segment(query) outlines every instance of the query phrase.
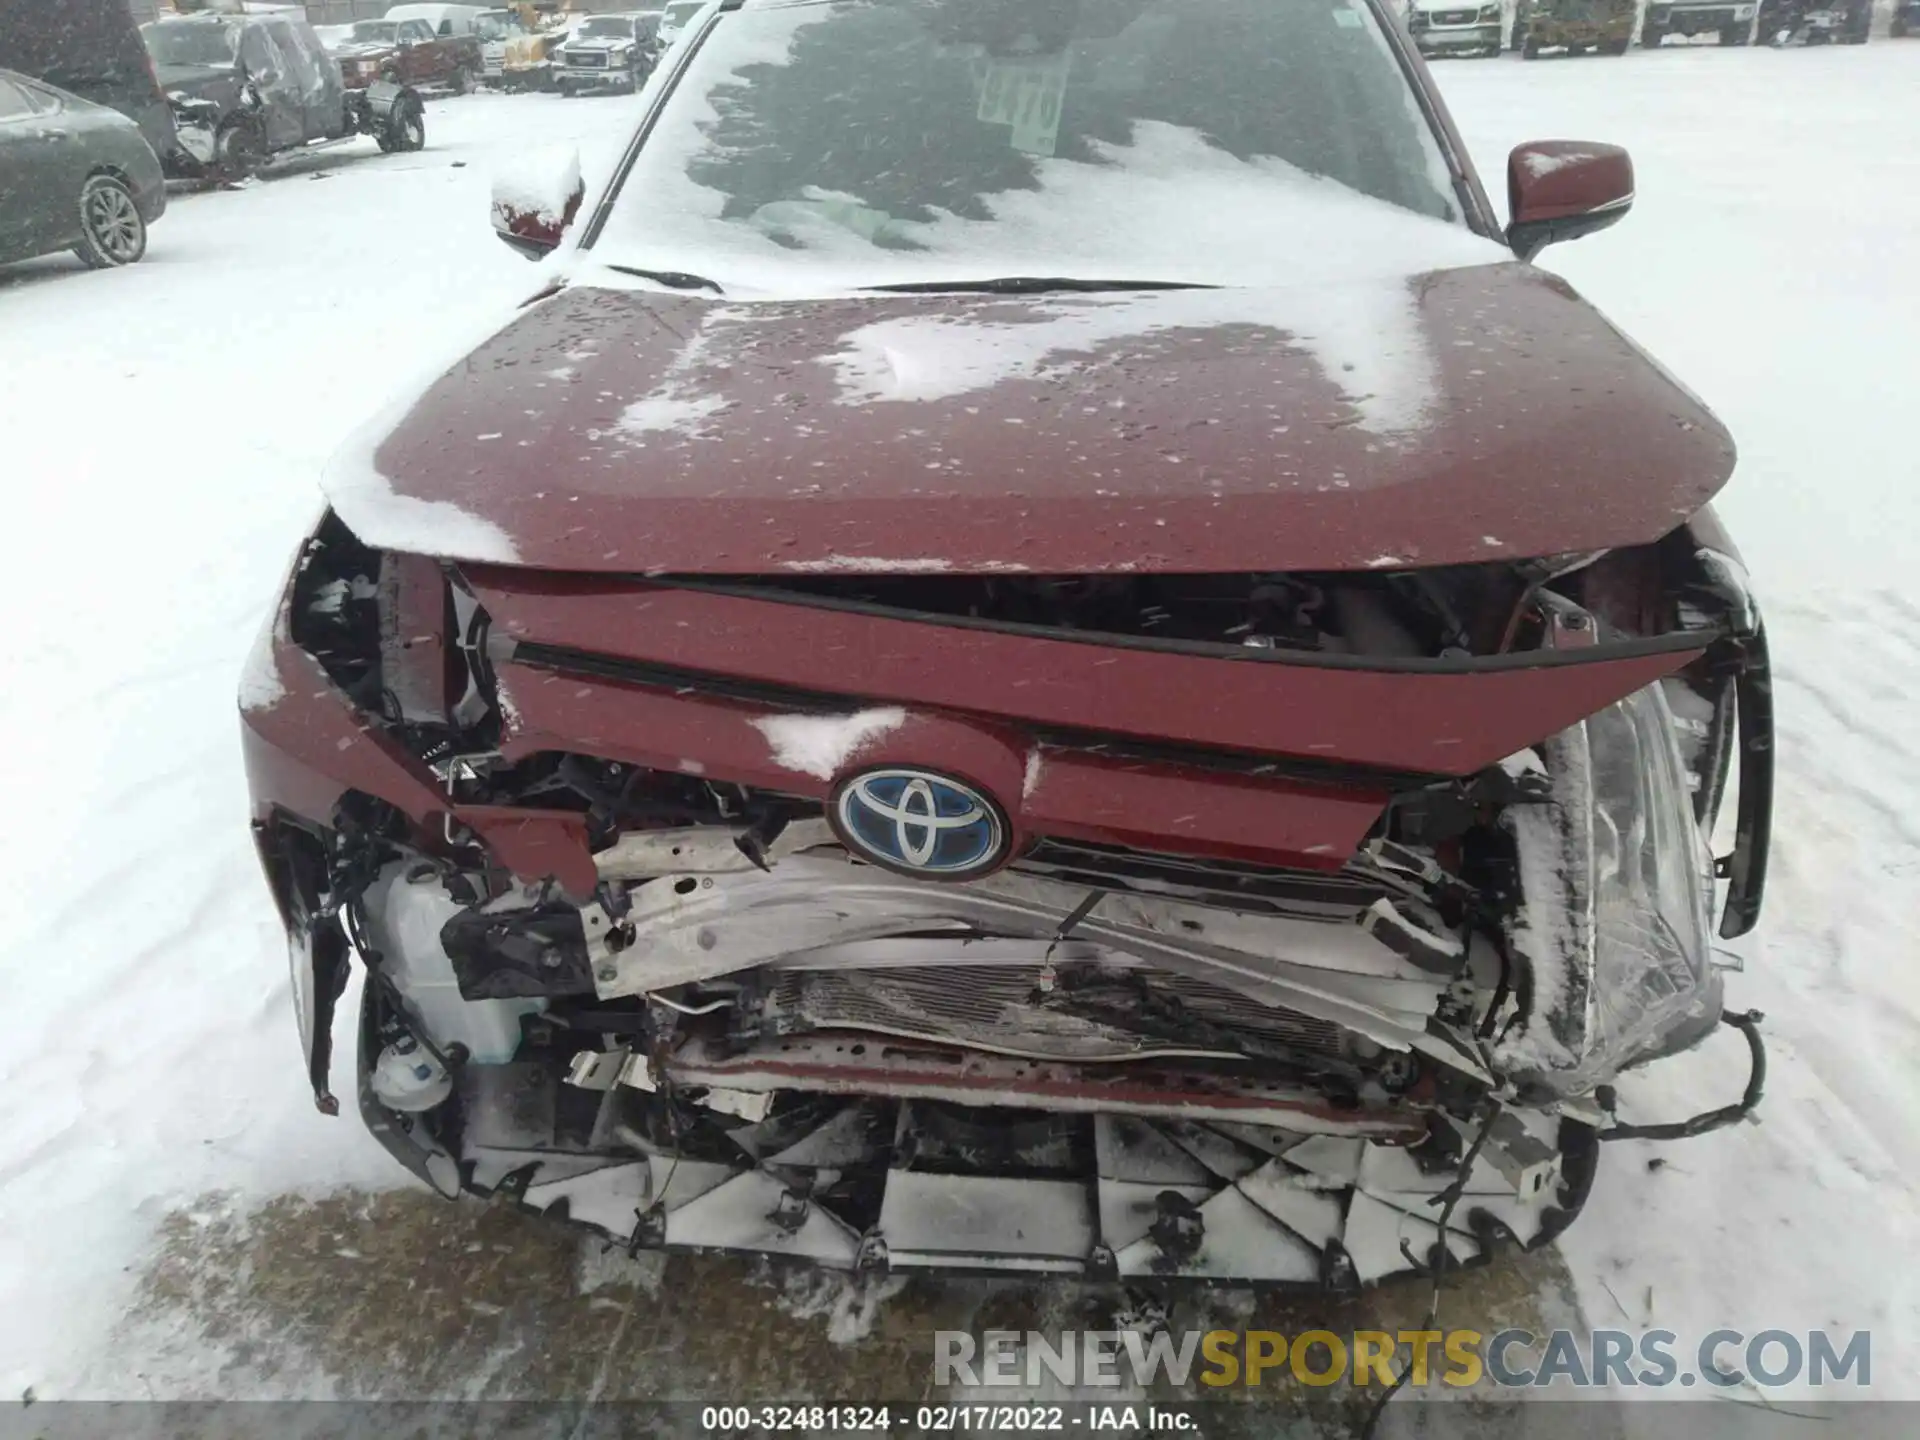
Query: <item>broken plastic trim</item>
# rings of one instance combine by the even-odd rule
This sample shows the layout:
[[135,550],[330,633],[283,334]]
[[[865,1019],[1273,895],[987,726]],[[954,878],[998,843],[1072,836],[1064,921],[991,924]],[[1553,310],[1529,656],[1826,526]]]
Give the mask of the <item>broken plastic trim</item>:
[[1373,655],[1263,647],[1059,627],[903,608],[766,586],[651,576],[630,577],[663,587],[770,603],[795,605],[951,628],[978,630],[1068,643],[1193,655],[1235,662],[1393,673],[1456,675],[1586,664],[1703,649],[1726,632],[1718,626],[1626,638],[1610,637],[1576,649],[1546,648],[1485,654],[1426,656]]
[[1718,934],[1724,939],[1736,938],[1752,931],[1760,919],[1769,856],[1774,778],[1774,728],[1770,662],[1764,626],[1757,622],[1752,633],[1728,642],[1739,662],[1735,685],[1740,762],[1734,848],[1729,855],[1716,861],[1716,876],[1729,882]]

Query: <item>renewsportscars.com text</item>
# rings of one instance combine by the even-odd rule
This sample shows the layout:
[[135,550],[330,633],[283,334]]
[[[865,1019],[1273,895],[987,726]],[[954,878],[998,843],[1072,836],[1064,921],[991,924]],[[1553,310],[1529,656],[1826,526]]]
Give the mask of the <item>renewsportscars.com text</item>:
[[1051,1336],[1032,1331],[934,1332],[933,1382],[937,1385],[1032,1387],[1047,1382],[1076,1386],[1171,1386],[1390,1385],[1405,1365],[1412,1385],[1591,1388],[1614,1387],[1843,1385],[1861,1388],[1871,1385],[1871,1331],[1714,1330],[1687,1342],[1672,1331],[1555,1330],[1542,1337],[1520,1328],[1494,1332],[1456,1329],[1421,1331],[1304,1331],[1292,1336],[1271,1330],[1141,1334],[1136,1331],[1066,1331]]

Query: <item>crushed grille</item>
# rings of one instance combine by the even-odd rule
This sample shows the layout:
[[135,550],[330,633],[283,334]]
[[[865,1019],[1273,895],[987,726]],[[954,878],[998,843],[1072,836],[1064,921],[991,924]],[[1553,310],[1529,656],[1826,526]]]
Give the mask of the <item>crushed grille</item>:
[[[1132,1030],[1117,1021],[1092,1018],[1071,1010],[1075,967],[1063,967],[1054,1003],[1035,1003],[1043,972],[1037,965],[882,968],[869,970],[775,972],[764,1002],[761,1023],[782,1033],[827,1030],[864,1031],[1057,1061],[1119,1061],[1169,1053],[1235,1055],[1240,1052],[1222,1048],[1217,1034],[1186,1044],[1161,1028]],[[1169,1013],[1183,1013],[1213,1029],[1239,1032],[1319,1057],[1341,1053],[1340,1027],[1297,1012],[1263,1005],[1228,990],[1166,971],[1132,972]]]

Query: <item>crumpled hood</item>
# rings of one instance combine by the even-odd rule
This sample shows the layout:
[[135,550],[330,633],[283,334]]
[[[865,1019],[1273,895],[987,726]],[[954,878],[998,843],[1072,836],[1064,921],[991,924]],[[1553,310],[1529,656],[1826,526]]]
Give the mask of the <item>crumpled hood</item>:
[[372,545],[581,571],[708,573],[898,571],[1259,571],[1436,566],[1651,542],[1697,511],[1728,479],[1735,455],[1728,435],[1706,408],[1557,278],[1514,262],[1339,285],[1029,296],[880,294],[817,300],[742,303],[696,295],[575,287],[531,307],[428,389],[388,432],[336,459],[326,485],[343,520]]

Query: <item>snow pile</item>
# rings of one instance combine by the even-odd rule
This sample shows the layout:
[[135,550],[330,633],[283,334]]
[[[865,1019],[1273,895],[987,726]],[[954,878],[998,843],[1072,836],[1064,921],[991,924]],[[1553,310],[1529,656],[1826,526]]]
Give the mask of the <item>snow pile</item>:
[[842,1346],[857,1344],[872,1334],[883,1306],[907,1287],[911,1277],[782,1267],[776,1281],[780,1290],[775,1302],[781,1312],[800,1322],[825,1319],[828,1342]]

